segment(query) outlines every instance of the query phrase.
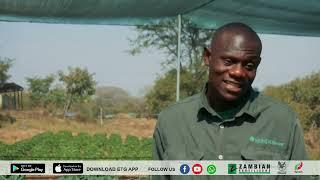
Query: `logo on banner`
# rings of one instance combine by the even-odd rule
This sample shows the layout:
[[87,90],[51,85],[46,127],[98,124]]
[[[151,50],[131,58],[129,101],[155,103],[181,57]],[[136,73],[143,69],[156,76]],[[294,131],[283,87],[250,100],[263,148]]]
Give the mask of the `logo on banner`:
[[297,173],[303,173],[302,169],[303,165],[303,162],[299,162],[301,163],[296,164],[294,168],[294,172]]
[[281,162],[282,161],[278,161],[278,166],[277,164],[278,170],[278,174],[286,174],[286,173],[287,169],[286,171],[287,166],[285,161]]
[[228,174],[236,174],[237,172],[237,165],[235,164],[228,164]]
[[45,164],[19,164],[14,163],[13,165],[12,163],[10,167],[11,173],[45,173]]
[[261,164],[253,163],[246,163],[244,164],[239,164],[238,169],[239,174],[270,174],[271,165],[269,164],[263,164],[259,163]]
[[194,174],[201,174],[203,169],[202,168],[201,164],[195,164],[192,166],[192,170]]
[[180,172],[183,174],[188,174],[190,170],[190,167],[186,164],[184,164],[180,166]]
[[12,165],[12,172],[17,172],[15,171],[19,170],[19,167],[15,166],[17,165]]
[[207,173],[210,174],[215,174],[216,172],[216,166],[212,164],[210,165],[208,165],[207,168]]
[[57,173],[72,174],[79,174],[83,173],[83,163],[53,163],[53,173]]
[[54,170],[59,173],[62,171],[61,166],[59,163],[58,165],[54,167]]

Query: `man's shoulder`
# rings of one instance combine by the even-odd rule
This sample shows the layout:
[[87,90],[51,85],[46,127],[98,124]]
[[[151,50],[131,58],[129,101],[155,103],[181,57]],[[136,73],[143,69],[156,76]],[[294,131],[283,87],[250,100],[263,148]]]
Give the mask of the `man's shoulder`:
[[270,96],[266,95],[262,93],[259,93],[258,97],[257,95],[257,103],[261,106],[266,106],[265,111],[262,112],[268,113],[274,116],[279,116],[285,118],[283,119],[294,118],[296,117],[296,114],[292,108],[286,103],[276,99]]
[[195,108],[199,106],[200,99],[201,93],[190,96],[182,100],[170,105],[162,110],[159,115],[160,116],[164,116],[178,113],[182,113],[191,109]]

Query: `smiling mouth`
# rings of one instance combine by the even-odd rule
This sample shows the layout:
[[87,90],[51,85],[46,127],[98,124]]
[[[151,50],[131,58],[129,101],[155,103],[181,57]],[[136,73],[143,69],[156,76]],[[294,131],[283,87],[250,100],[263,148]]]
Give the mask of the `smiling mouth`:
[[243,85],[243,83],[238,82],[234,81],[224,80],[224,84],[225,83],[230,86],[236,88],[241,88]]

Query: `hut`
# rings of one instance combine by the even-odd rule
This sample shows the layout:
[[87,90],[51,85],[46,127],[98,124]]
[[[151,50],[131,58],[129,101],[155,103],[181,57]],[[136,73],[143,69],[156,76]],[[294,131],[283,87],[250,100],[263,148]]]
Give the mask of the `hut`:
[[23,89],[24,88],[14,83],[5,83],[1,85],[0,86],[0,109],[8,109],[19,110],[23,109],[23,93],[22,95]]

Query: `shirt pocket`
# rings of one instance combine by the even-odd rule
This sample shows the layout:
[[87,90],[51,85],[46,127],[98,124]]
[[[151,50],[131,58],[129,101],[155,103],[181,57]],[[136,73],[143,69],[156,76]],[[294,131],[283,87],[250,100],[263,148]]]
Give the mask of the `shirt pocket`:
[[241,159],[246,160],[286,160],[288,159],[286,153],[285,153],[281,151],[269,151],[265,149],[253,147],[247,147],[241,150]]

